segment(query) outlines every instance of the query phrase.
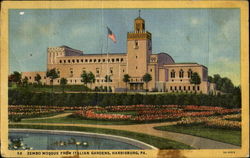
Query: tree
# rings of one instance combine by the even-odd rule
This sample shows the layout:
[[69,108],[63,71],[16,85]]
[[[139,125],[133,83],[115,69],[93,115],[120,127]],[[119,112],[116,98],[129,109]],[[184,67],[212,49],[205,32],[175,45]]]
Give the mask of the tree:
[[95,76],[92,72],[86,73],[88,72],[84,71],[83,72],[81,75],[82,81],[87,88],[87,84],[90,83],[90,85],[91,83],[90,88],[92,87],[92,83],[96,82],[95,81]]
[[53,69],[47,70],[46,75],[46,77],[50,78],[50,82],[52,86],[52,94],[53,92],[53,83],[54,79],[59,78],[59,75],[56,69],[55,68]]
[[127,74],[125,74],[123,78],[123,82],[127,83],[126,84],[126,94],[127,92],[127,84],[130,80],[130,76]]
[[221,86],[220,90],[225,93],[233,93],[234,89],[234,86],[232,82],[229,78],[225,77],[221,79]]
[[85,85],[86,87],[88,82],[89,84],[89,76],[87,72],[86,71],[82,71],[84,72],[81,74],[82,81]]
[[[197,72],[193,72],[195,73],[192,73],[190,81],[190,84],[194,84],[195,86],[200,84],[201,82],[201,80],[199,74]],[[195,88],[195,93],[196,91],[196,86]]]
[[28,77],[26,75],[25,78],[22,79],[22,82],[23,86],[27,86],[28,84]]
[[147,95],[148,87],[148,82],[152,80],[152,76],[148,73],[147,73],[143,76],[143,80],[146,84],[146,93]]
[[111,82],[111,76],[107,75],[105,77],[105,82]]
[[19,72],[15,71],[14,70],[13,75],[12,73],[9,77],[9,81],[12,82],[16,83],[18,85],[22,84],[21,83],[21,74]]
[[92,83],[96,82],[95,81],[95,75],[91,72],[89,72],[88,74],[89,84],[90,82],[90,87],[92,90]]
[[36,74],[35,79],[35,80],[39,86],[41,78],[40,74]]
[[212,76],[208,76],[208,82],[213,83],[214,83],[213,78]]
[[62,90],[64,94],[64,90],[66,83],[67,85],[67,79],[65,78],[61,78],[60,81],[60,85],[62,86]]
[[208,79],[209,82],[217,84],[216,85],[216,89],[222,92],[227,93],[233,93],[235,87],[231,80],[227,77],[223,77],[223,79],[219,74],[215,74],[215,75],[212,76],[214,77],[209,76]]

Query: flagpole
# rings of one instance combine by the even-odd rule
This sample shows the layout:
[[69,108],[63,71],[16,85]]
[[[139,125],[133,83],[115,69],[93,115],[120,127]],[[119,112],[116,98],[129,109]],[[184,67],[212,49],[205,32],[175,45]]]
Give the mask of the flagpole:
[[106,71],[107,75],[106,73],[107,78],[106,83],[107,81],[106,87],[107,85],[107,93],[108,91],[108,83],[109,79],[108,72],[108,56],[109,58],[108,53],[108,34],[107,36],[107,56],[106,54],[107,58],[107,67]]

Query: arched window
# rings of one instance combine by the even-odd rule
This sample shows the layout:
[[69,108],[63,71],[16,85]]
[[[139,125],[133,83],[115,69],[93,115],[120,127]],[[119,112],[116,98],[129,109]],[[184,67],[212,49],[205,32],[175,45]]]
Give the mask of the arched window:
[[179,72],[179,78],[183,78],[184,76],[184,71],[181,69]]
[[170,74],[171,78],[175,78],[175,71],[173,69],[171,72],[171,76]]
[[135,43],[134,48],[137,49],[139,48],[139,44],[137,40],[135,40]]
[[192,70],[190,68],[188,71],[188,78],[191,78],[192,74]]

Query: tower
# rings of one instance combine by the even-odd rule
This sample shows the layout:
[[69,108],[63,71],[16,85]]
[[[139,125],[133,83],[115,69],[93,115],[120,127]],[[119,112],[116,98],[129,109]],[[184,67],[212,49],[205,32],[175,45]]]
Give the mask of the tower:
[[142,77],[146,72],[147,74],[147,65],[149,61],[150,54],[152,53],[151,38],[151,33],[145,30],[145,20],[141,18],[140,14],[140,10],[139,12],[139,16],[134,20],[134,31],[130,32],[127,33],[127,51],[128,69],[128,73],[133,81],[141,81]]

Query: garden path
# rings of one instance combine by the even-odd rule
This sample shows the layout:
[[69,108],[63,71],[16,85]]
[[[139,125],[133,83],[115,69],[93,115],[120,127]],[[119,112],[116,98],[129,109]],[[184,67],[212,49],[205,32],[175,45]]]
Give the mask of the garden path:
[[142,124],[130,125],[105,125],[85,124],[74,124],[44,123],[11,123],[14,124],[37,125],[50,126],[71,126],[86,127],[103,128],[110,129],[121,130],[140,133],[156,136],[180,142],[191,146],[196,149],[238,149],[241,147],[233,145],[216,141],[210,139],[184,134],[172,132],[155,130],[153,127],[158,126],[162,126],[173,125],[177,123],[178,122],[163,122],[161,123]]
[[64,114],[60,114],[52,116],[46,117],[35,118],[31,118],[21,119],[24,120],[34,120],[47,119],[51,119],[65,117],[70,115],[73,113],[62,113]]

